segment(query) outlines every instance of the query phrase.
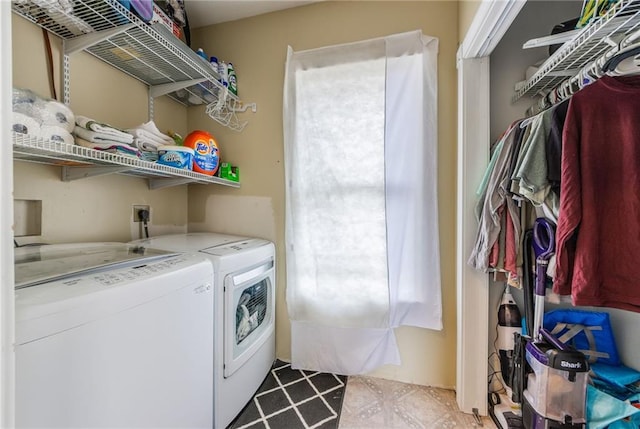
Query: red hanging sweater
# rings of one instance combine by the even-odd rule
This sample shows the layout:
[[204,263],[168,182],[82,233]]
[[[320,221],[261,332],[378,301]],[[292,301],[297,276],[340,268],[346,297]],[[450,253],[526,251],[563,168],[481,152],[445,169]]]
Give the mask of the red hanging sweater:
[[640,311],[640,76],[612,77],[606,76],[577,93],[571,99],[563,132],[560,210],[556,235],[557,245],[557,266],[554,291],[563,295],[571,294],[575,305],[605,306]]

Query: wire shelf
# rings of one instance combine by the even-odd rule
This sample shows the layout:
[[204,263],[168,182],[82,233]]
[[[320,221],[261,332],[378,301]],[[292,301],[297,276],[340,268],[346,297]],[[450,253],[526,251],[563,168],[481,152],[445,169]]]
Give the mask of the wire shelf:
[[[217,94],[224,90],[217,72],[205,61],[161,24],[148,25],[124,7],[116,0],[76,0],[64,9],[59,3],[40,0],[14,0],[12,4],[14,12],[62,38],[65,42],[65,56],[74,52],[78,46],[103,61],[146,84],[151,88],[174,85],[173,89],[161,92],[186,106],[218,104]],[[241,102],[234,94],[227,94],[224,101],[227,105],[208,115],[223,125],[240,132],[246,123],[240,125],[239,121],[228,121],[227,114],[230,110],[234,115]]]
[[532,96],[541,95],[550,90],[578,71],[581,67],[612,49],[626,36],[637,30],[640,25],[640,0],[619,0],[602,16],[581,30],[571,41],[567,42],[551,56],[547,59],[539,69],[513,97],[514,102],[526,95]]
[[145,178],[149,179],[150,188],[155,189],[189,183],[210,184],[215,184],[239,188],[241,183],[168,166],[127,156],[99,151],[81,146],[52,141],[33,136],[13,132],[13,158],[17,160],[64,167],[62,180],[67,181],[99,175],[114,173]]

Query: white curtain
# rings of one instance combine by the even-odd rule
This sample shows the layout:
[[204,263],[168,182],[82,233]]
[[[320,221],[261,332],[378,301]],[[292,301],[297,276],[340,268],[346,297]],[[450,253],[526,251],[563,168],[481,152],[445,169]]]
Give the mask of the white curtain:
[[293,368],[317,370],[350,375],[366,373],[383,364],[401,364],[393,328],[402,325],[442,329],[437,198],[437,62],[438,40],[415,31],[367,41],[299,52],[288,50],[284,94],[284,119],[286,198],[286,255],[287,303],[292,331],[292,364]]

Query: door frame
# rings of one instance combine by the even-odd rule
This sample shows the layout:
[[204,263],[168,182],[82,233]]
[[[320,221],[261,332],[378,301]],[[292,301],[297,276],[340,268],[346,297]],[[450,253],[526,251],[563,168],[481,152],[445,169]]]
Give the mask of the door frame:
[[13,162],[11,138],[12,106],[12,78],[11,3],[7,1],[0,1],[0,56],[2,60],[0,64],[0,224],[0,427],[14,427],[15,369],[14,344],[14,287],[13,220]]
[[474,209],[477,202],[476,190],[489,160],[490,130],[490,65],[489,56],[525,4],[527,0],[482,0],[457,54],[458,82],[457,200],[456,219],[456,270],[457,312],[456,401],[462,412],[487,415],[489,336],[489,276],[470,267],[466,262],[475,242],[478,224]]

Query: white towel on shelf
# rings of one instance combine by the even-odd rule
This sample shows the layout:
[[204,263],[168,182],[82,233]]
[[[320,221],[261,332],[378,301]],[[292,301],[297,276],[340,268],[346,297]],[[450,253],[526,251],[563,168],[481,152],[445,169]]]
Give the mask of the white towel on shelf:
[[147,152],[157,152],[158,147],[166,145],[166,143],[159,143],[155,141],[146,140],[141,138],[135,137],[134,140],[133,145],[142,151]]
[[43,125],[40,129],[39,136],[46,140],[59,143],[63,143],[73,145],[75,141],[74,137],[64,128],[60,126]]
[[99,143],[91,142],[81,138],[76,137],[76,143],[77,145],[105,152],[128,156],[132,157],[137,158],[141,157],[141,153],[138,149],[133,147],[126,144],[115,142],[105,142]]
[[127,133],[123,136],[118,136],[96,132],[77,126],[74,129],[74,134],[79,137],[87,141],[95,143],[105,143],[114,142],[126,144],[130,144],[133,143],[133,136]]
[[131,129],[127,131],[133,136],[138,139],[148,142],[152,143],[156,143],[158,145],[170,145],[175,144],[173,140],[169,136],[165,136],[162,138],[150,132],[143,129]]
[[40,135],[40,123],[35,119],[23,113],[17,112],[12,112],[12,130],[17,133],[38,136]]
[[88,130],[97,132],[106,135],[111,135],[128,139],[129,133],[116,128],[108,124],[102,123],[90,118],[83,116],[77,116],[75,121],[77,126]]
[[172,145],[174,143],[173,139],[169,136],[159,131],[159,130],[153,121],[150,121],[137,126],[126,130],[128,132],[133,135],[137,137],[149,139],[164,144]]

